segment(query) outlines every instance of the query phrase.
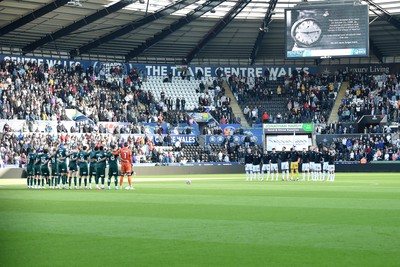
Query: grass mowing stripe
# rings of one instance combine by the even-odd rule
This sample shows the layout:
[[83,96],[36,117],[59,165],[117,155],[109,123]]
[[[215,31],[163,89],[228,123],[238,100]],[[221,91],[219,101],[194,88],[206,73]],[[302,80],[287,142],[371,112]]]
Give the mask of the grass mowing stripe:
[[[276,223],[266,222],[230,220],[158,218],[125,216],[91,216],[55,214],[39,214],[12,212],[1,212],[1,216],[8,219],[0,222],[0,230],[8,229],[12,231],[27,232],[38,232],[46,234],[92,235],[109,237],[178,240],[239,244],[272,244],[282,246],[294,247],[301,246],[306,243],[309,247],[320,248],[346,248],[354,250],[397,251],[400,246],[400,235],[397,227],[380,226],[376,227],[357,225],[342,225],[313,223],[309,224],[294,222],[282,222]],[[25,228],[25,220],[36,222],[40,228]],[[364,242],[366,237],[374,240],[373,243]],[[118,228],[110,228],[110,225],[118,225]],[[120,229],[130,229],[124,232]],[[64,222],[60,224],[54,222]]]
[[[185,204],[145,203],[125,203],[119,205],[119,209],[115,209],[116,203],[112,202],[105,202],[98,206],[93,202],[83,202],[79,203],[79,210],[76,205],[65,205],[64,201],[52,202],[52,206],[48,206],[45,202],[35,200],[30,202],[30,208],[26,213],[38,214],[43,213],[77,215],[104,215],[104,211],[113,210],[113,216],[126,216],[129,211],[130,216],[147,217],[158,217],[167,218],[172,217],[178,219],[206,219],[229,220],[267,221],[276,223],[290,221],[301,223],[313,223],[318,222],[322,224],[349,224],[379,226],[398,226],[398,212],[392,211],[375,209],[371,210],[359,209],[302,208],[284,207],[237,206],[233,205],[228,206],[224,205]],[[0,207],[0,212],[14,212],[18,206],[23,205],[22,201],[8,200],[2,202],[3,206]],[[357,222],[354,222],[354,218],[357,218]]]
[[[129,198],[135,198],[135,195],[148,195],[152,197],[155,193],[161,196],[192,195],[194,190],[196,196],[203,196],[207,197],[220,196],[235,196],[239,197],[244,196],[256,196],[287,197],[303,197],[334,198],[341,197],[359,199],[370,198],[393,199],[399,199],[400,190],[396,191],[392,190],[376,190],[369,188],[362,191],[346,191],[338,189],[312,191],[302,190],[291,191],[290,185],[280,190],[268,188],[259,185],[257,190],[246,188],[237,189],[225,188],[217,190],[199,187],[198,185],[191,185],[184,188],[175,188],[171,189],[161,188],[150,188],[144,187],[140,188],[134,192],[108,191],[77,191],[43,190],[15,190],[21,188],[9,188],[4,190],[13,190],[14,193],[0,194],[0,199],[10,198],[17,199],[48,199],[46,200],[58,199],[69,200],[79,196],[88,200],[94,200],[98,201],[99,197],[98,194],[103,194],[104,198],[103,200],[112,199],[129,200]],[[106,197],[109,195],[114,195],[111,197]],[[39,191],[42,193],[37,193]]]
[[[33,233],[26,235],[26,239],[16,238],[20,236],[18,232],[0,232],[0,238],[10,244],[3,252],[2,262],[8,266],[35,266],[31,263],[42,262],[41,266],[70,266],[69,263],[74,266],[184,266],[264,266],[268,265],[277,266],[366,266],[398,266],[398,259],[397,252],[385,251],[364,251],[341,249],[312,248],[304,246],[289,248],[285,246],[246,244],[226,244],[206,242],[163,240],[130,239],[115,237],[83,236],[52,234],[46,235],[46,239],[52,242],[47,250],[37,250],[35,254],[20,253],[20,251],[28,251],[43,243],[37,240],[43,240],[43,234]],[[64,249],[67,245],[69,249]]]
[[[167,204],[208,205],[244,206],[273,207],[315,208],[346,209],[365,209],[373,210],[377,209],[392,210],[400,210],[400,201],[395,199],[351,199],[350,203],[348,199],[336,198],[321,198],[303,197],[300,202],[298,197],[254,197],[255,196],[247,197],[221,197],[215,196],[211,198],[207,196],[180,195],[173,198],[158,194],[154,194],[152,195],[144,195],[139,198],[132,199],[128,202],[142,203],[143,204],[147,203],[160,204],[160,205]],[[83,200],[79,200],[70,200],[71,205],[78,205]],[[107,203],[107,200],[100,201],[99,199],[98,203]],[[50,201],[48,198],[46,201]]]

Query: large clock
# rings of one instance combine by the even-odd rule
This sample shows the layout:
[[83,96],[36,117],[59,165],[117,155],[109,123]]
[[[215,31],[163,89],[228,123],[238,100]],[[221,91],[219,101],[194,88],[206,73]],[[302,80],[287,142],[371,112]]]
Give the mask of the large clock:
[[315,45],[321,40],[322,36],[322,28],[320,24],[316,19],[312,18],[304,18],[299,20],[294,23],[291,29],[291,35],[298,47],[311,47]]

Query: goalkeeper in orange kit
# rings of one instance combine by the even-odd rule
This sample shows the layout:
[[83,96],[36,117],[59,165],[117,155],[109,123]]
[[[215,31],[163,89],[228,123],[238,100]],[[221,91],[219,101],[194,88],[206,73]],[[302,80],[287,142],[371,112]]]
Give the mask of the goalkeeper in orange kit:
[[132,152],[128,147],[128,143],[124,143],[124,145],[119,151],[119,157],[121,165],[120,188],[122,186],[125,175],[126,176],[128,177],[128,182],[129,186],[125,188],[128,190],[133,190],[132,183],[131,174],[132,176]]

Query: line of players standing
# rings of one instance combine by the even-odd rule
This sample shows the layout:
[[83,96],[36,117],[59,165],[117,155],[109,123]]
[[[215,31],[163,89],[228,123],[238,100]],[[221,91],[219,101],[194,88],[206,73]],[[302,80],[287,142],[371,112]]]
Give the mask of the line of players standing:
[[[27,184],[28,188],[46,188],[46,184],[50,189],[72,189],[72,177],[75,189],[92,189],[92,179],[94,178],[96,189],[105,189],[105,174],[107,162],[109,163],[108,180],[108,189],[111,189],[111,179],[114,178],[114,183],[115,189],[122,188],[124,176],[128,176],[128,180],[129,186],[125,189],[133,189],[131,180],[132,170],[132,153],[126,142],[123,147],[119,149],[116,145],[112,145],[110,150],[106,150],[102,145],[97,146],[90,152],[87,146],[83,146],[79,147],[74,145],[69,153],[62,144],[58,144],[51,149],[34,149],[28,154],[27,171]],[[119,161],[121,166],[121,172],[119,172]],[[81,184],[83,179],[84,187]],[[69,162],[67,167],[67,157]],[[120,177],[118,187],[118,177]]]
[[[254,180],[263,181],[266,173],[266,182],[270,178],[277,181],[279,178],[279,169],[281,172],[282,181],[290,181],[299,180],[299,165],[301,162],[302,172],[302,177],[301,181],[326,181],[334,181],[335,177],[335,167],[334,165],[336,158],[334,150],[330,150],[325,146],[321,152],[317,147],[310,147],[299,152],[292,148],[288,152],[284,146],[281,151],[278,153],[274,147],[271,152],[266,151],[262,154],[256,149],[253,154],[250,148],[247,151],[245,155],[245,163],[246,181],[252,181]],[[290,173],[289,170],[289,162],[290,164]]]

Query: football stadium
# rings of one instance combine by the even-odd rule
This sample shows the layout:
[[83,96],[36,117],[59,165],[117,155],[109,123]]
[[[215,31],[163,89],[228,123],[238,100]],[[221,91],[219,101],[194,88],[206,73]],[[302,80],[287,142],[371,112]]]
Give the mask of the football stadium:
[[400,2],[390,0],[89,0],[2,0],[0,8],[0,266],[398,266],[400,242]]

